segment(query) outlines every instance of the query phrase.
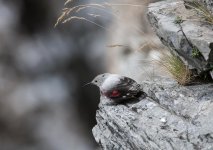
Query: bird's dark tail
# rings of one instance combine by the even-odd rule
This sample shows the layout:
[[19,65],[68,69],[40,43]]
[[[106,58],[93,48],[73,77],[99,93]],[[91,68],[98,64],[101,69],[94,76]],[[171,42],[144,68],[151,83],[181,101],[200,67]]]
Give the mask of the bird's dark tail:
[[135,97],[140,98],[138,97],[143,97],[143,98],[147,97],[147,94],[145,92],[141,91],[139,91]]

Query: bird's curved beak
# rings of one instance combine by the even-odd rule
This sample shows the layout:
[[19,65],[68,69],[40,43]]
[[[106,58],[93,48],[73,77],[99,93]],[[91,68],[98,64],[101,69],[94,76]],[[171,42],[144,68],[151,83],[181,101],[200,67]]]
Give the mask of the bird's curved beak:
[[92,84],[94,83],[91,82],[87,83],[84,85],[82,86],[84,87],[88,85]]

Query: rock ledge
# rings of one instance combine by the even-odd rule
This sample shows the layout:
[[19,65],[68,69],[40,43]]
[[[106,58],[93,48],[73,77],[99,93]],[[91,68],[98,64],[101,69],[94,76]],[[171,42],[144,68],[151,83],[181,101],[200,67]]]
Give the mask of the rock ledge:
[[108,150],[114,149],[125,150],[137,150],[135,149],[147,150],[209,150],[213,149],[213,91],[213,84],[199,85],[184,87],[180,86],[172,81],[162,79],[151,82],[146,82],[142,83],[143,89],[148,95],[145,99],[141,97],[137,102],[131,102],[124,104],[118,104],[106,103],[111,100],[102,97],[96,117],[97,121],[97,125],[92,130],[96,141],[98,142],[103,149]]

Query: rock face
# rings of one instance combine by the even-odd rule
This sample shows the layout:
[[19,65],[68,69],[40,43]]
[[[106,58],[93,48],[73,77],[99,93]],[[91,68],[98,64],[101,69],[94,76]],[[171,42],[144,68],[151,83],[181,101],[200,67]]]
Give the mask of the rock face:
[[165,1],[154,3],[149,5],[148,12],[148,18],[156,33],[163,43],[170,48],[172,52],[180,57],[187,66],[192,69],[196,70],[198,74],[206,71],[211,72],[213,64],[213,26],[205,21],[202,17],[198,15],[196,11],[192,9],[188,9],[184,6],[184,2],[179,0],[168,0],[170,1]]
[[[213,144],[213,84],[208,84],[185,86],[181,86],[172,80],[164,78],[157,78],[151,81],[144,81],[141,85],[143,91],[148,95],[141,97],[137,100],[128,102],[121,104],[114,104],[108,99],[102,96],[96,116],[97,124],[93,129],[93,134],[97,143],[105,150],[152,150],[213,150]],[[212,67],[213,69],[213,26],[205,21],[195,10],[185,8],[184,1],[176,0],[169,0],[150,4],[148,10],[148,18],[156,33],[165,46],[170,48],[172,53],[178,56],[189,68],[194,70],[199,74],[206,72],[211,74],[213,79]],[[212,9],[211,0],[203,0],[202,3],[211,11]]]
[[97,143],[99,143],[102,149],[109,150],[115,149],[124,150],[185,150],[209,150],[213,149],[213,104],[213,84],[198,85],[183,87],[172,81],[160,79],[152,82],[145,81],[147,82],[142,83],[143,89],[148,95],[146,98],[141,97],[138,101],[134,101],[123,104],[113,104],[108,102],[111,100],[102,97],[96,117],[97,121],[97,125],[93,129],[93,134]]
[[211,0],[200,0],[207,8],[207,9],[211,11],[212,15],[213,13],[213,1]]

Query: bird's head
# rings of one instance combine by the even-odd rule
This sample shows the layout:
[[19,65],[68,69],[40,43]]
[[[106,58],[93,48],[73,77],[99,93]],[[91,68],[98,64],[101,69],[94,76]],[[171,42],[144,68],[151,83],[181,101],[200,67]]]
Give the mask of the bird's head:
[[109,73],[106,73],[98,75],[92,80],[91,84],[93,84],[99,87],[101,86],[104,81],[109,75]]

